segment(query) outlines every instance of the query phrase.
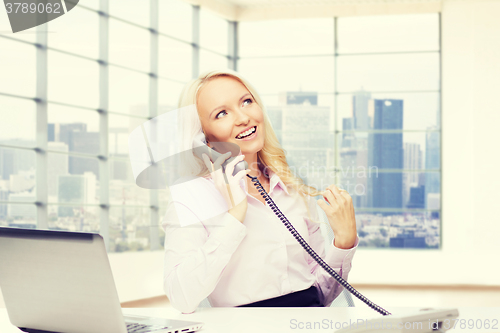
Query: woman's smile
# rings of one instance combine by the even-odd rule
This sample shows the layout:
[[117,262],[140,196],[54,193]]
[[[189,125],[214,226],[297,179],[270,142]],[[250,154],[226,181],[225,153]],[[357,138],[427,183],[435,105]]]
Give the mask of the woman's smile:
[[249,129],[239,134],[236,138],[237,140],[244,141],[248,141],[254,139],[257,135],[257,126],[254,126]]

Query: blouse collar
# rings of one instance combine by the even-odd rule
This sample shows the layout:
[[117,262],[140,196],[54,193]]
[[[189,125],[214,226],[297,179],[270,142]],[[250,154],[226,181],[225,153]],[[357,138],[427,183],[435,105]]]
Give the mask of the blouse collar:
[[275,172],[269,169],[266,171],[268,172],[268,176],[270,180],[270,191],[272,191],[276,185],[278,185],[289,195],[288,189],[287,188],[283,181],[280,178]]

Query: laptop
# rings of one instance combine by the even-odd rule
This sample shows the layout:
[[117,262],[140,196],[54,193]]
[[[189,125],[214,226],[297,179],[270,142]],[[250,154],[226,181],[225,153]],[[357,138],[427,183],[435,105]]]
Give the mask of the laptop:
[[182,333],[197,332],[204,323],[135,316],[124,316],[120,304],[103,239],[99,234],[88,233],[0,227],[0,286],[10,321],[15,326],[26,332],[46,332],[99,333],[108,332],[125,333],[129,332],[142,333],[150,332],[173,333]]

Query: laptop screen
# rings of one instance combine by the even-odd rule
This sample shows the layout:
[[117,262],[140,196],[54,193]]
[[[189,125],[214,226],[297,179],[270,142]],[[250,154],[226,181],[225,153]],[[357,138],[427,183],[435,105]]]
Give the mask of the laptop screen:
[[49,331],[94,332],[126,332],[119,301],[103,239],[100,235],[88,233],[8,228],[0,227],[0,285],[11,323],[16,326]]

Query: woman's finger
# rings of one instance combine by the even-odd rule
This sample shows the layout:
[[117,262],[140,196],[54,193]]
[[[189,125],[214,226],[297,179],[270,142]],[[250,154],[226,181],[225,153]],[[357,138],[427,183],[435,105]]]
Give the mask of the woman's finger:
[[202,154],[202,157],[203,161],[210,172],[214,171],[213,170],[213,165],[209,158],[206,154]]
[[335,197],[335,192],[334,194],[333,188],[335,185],[333,184],[329,186],[328,186],[325,191],[326,192],[331,192],[334,197]]
[[339,200],[345,200],[345,199],[341,194],[339,190],[336,186],[332,184],[329,188],[333,193],[336,199]]
[[241,178],[245,177],[250,171],[250,169],[246,169],[246,170],[239,171],[233,178],[234,179],[237,181],[241,180]]
[[231,156],[231,152],[227,152],[227,153],[222,154],[218,157],[214,163],[214,167],[216,170],[219,169],[226,159],[227,159]]
[[324,201],[324,200],[319,199],[318,198],[317,203],[320,207],[327,215],[327,216],[332,213],[331,212],[330,210],[333,208]]
[[238,155],[231,161],[226,165],[226,173],[232,175],[234,171],[234,169],[237,163],[238,163],[244,159],[244,155]]
[[331,191],[327,188],[328,189],[324,191],[323,196],[328,203],[333,206],[336,205],[336,199]]
[[351,197],[349,193],[345,190],[341,190],[340,192],[343,197],[347,200],[351,199]]

